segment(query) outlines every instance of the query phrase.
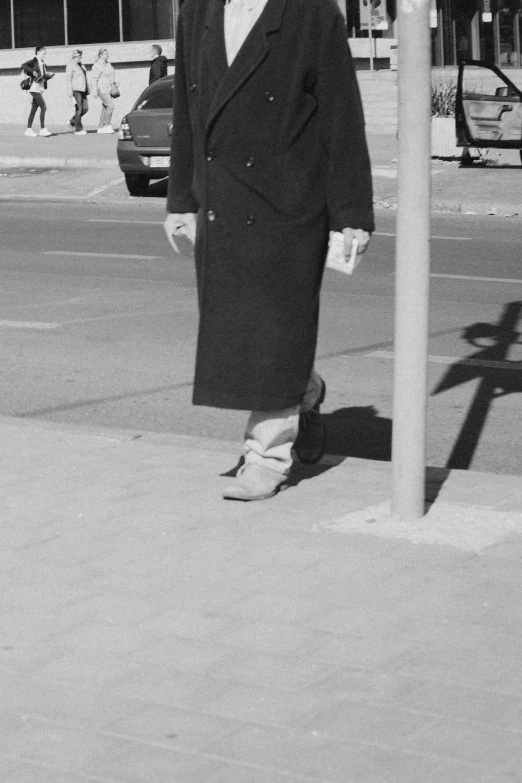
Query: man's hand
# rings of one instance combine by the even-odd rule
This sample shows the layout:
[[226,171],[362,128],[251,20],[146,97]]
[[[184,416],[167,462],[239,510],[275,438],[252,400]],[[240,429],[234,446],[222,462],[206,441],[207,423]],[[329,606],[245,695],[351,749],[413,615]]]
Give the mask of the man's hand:
[[354,270],[356,269],[362,259],[362,255],[366,251],[370,238],[370,233],[361,229],[355,229],[348,227],[343,229],[344,239],[344,244],[345,256],[347,260],[350,258],[352,245],[354,239],[358,240],[358,247],[357,256],[355,261]]
[[175,252],[179,254],[179,248],[174,238],[176,236],[186,236],[194,247],[196,235],[196,213],[174,213],[168,214],[164,223],[164,227],[168,240]]

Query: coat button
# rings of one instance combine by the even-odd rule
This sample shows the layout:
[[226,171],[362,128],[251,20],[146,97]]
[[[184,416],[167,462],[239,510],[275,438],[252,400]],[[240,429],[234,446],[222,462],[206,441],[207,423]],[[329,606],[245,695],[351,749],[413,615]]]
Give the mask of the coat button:
[[194,83],[190,85],[190,91],[195,93],[197,85]]
[[270,91],[268,92],[266,92],[265,96],[267,101],[269,102],[273,102],[275,97]]
[[211,222],[215,221],[216,217],[216,213],[212,210],[208,210],[210,211],[207,211],[207,218],[209,222]]
[[213,161],[215,157],[215,153],[212,149],[207,152],[206,159],[209,162]]
[[246,220],[246,224],[249,226],[252,226],[255,222],[255,218],[253,215],[249,215]]
[[249,157],[246,162],[246,166],[249,168],[253,167],[254,165],[254,159],[253,157]]

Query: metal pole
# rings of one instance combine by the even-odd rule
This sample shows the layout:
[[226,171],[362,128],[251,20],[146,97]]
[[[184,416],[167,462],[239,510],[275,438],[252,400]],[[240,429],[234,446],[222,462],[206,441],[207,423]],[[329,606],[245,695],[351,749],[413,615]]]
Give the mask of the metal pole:
[[368,29],[369,41],[370,63],[370,71],[374,71],[373,54],[373,39],[372,16],[372,0],[368,0]]
[[15,46],[15,23],[14,4],[14,0],[11,0],[10,6],[11,26],[11,39],[12,47],[14,50]]
[[68,19],[67,0],[64,0],[63,4],[64,22],[64,43],[67,48],[68,45]]
[[118,5],[119,27],[119,41],[122,42],[124,41],[123,20],[123,11],[122,0],[118,0]]
[[431,67],[431,53],[429,19],[430,0],[398,0],[398,78],[399,100],[398,165],[398,203],[396,255],[395,349],[393,434],[392,441],[392,513],[404,520],[419,519],[424,513],[425,455],[426,428],[430,245]]

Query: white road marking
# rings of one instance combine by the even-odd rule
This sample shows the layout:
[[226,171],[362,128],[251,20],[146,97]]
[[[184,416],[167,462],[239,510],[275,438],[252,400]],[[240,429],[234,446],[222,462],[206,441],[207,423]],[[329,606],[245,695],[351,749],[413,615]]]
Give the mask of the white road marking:
[[[474,359],[469,359],[451,356],[428,355],[428,362],[449,365],[456,364],[470,366],[483,367],[492,369],[513,370],[518,371],[522,370],[522,361],[501,361]],[[394,352],[388,351],[377,351],[364,355],[368,358],[394,360]]]
[[[447,240],[462,241],[472,241],[472,238],[468,237],[464,237],[446,236],[432,235],[431,239]],[[379,236],[394,237],[397,235],[395,233],[385,232],[374,232],[374,236]]]
[[41,330],[46,330],[60,328],[64,325],[62,323],[42,322],[19,321],[9,320],[0,320],[0,328],[18,329]]
[[125,254],[106,253],[88,252],[58,251],[43,251],[42,255],[50,255],[82,257],[105,258],[113,258],[135,260],[154,260],[160,258],[160,256]]
[[468,276],[464,275],[458,275],[438,273],[433,273],[429,276],[436,278],[448,279],[465,280],[484,282],[507,283],[518,284],[522,284],[522,279],[495,278],[491,277]]
[[91,198],[98,195],[102,194],[103,192],[107,190],[111,187],[120,183],[124,181],[124,176],[121,176],[116,179],[112,180],[108,183],[95,189],[90,192],[86,194],[86,198]]
[[86,219],[85,223],[86,222],[105,223],[128,224],[153,225],[163,225],[163,221],[150,221],[136,220],[114,219]]

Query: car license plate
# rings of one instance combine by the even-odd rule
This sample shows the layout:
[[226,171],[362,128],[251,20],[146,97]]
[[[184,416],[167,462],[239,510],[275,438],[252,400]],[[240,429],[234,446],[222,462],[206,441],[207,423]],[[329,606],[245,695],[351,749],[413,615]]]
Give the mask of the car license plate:
[[152,156],[151,159],[151,164],[150,164],[152,168],[168,168],[170,165],[170,156]]

